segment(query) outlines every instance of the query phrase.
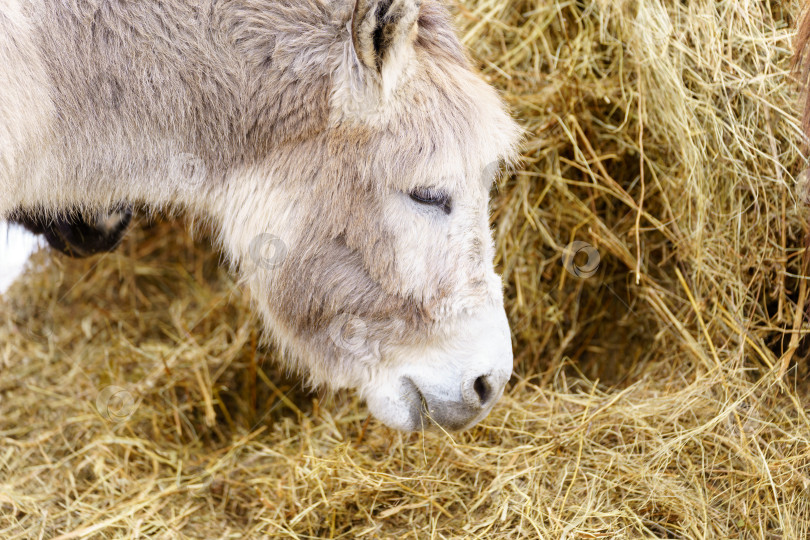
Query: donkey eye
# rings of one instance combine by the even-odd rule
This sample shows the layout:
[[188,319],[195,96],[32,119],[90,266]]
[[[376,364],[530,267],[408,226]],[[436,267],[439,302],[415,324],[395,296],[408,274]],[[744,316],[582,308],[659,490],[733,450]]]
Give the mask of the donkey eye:
[[410,192],[410,198],[414,201],[421,204],[441,208],[445,214],[450,214],[452,209],[452,201],[450,195],[440,190],[432,188],[418,188]]

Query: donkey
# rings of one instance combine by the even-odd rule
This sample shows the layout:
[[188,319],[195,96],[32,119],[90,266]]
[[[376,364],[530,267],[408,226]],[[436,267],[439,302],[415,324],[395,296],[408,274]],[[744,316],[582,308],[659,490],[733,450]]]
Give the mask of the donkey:
[[112,248],[127,225],[104,230],[107,239],[94,236],[96,217],[127,208],[178,209],[211,226],[217,244],[245,284],[268,332],[288,363],[316,387],[356,389],[378,420],[397,430],[467,429],[489,414],[511,375],[513,355],[500,278],[493,269],[494,249],[488,216],[489,194],[498,164],[513,164],[521,134],[496,92],[477,74],[458,39],[446,8],[436,0],[181,0],[122,2],[113,0],[0,0],[0,218],[13,218],[60,237],[70,253],[90,254]]

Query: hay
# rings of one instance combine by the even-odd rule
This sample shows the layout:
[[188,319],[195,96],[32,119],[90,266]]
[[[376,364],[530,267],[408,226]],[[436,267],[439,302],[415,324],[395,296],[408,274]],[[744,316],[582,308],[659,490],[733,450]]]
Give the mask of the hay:
[[[244,296],[204,243],[194,243],[170,222],[135,230],[119,253],[78,263],[40,253],[38,266],[4,300],[0,347],[0,538],[254,538],[258,537],[485,538],[806,538],[810,532],[810,388],[807,365],[807,219],[797,179],[802,168],[796,87],[787,73],[798,3],[699,0],[688,2],[586,0],[550,2],[471,0],[456,8],[464,37],[488,78],[501,89],[527,132],[522,169],[502,182],[493,206],[499,262],[507,281],[508,308],[516,341],[516,375],[502,403],[481,426],[461,435],[397,434],[376,423],[350,394],[328,399],[304,391],[275,367],[272,351],[257,348],[258,326]],[[565,250],[574,240],[591,245],[602,263],[589,279],[574,275],[588,263]]]

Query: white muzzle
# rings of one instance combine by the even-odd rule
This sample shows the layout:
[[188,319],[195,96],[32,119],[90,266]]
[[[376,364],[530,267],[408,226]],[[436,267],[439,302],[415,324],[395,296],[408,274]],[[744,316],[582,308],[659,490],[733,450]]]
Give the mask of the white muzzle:
[[398,347],[384,353],[384,363],[377,375],[362,391],[370,410],[375,417],[390,427],[404,431],[416,431],[438,426],[444,430],[455,431],[467,429],[485,418],[501,396],[512,372],[513,357],[509,325],[503,307],[495,306],[472,316],[464,317],[454,322],[452,329],[433,342],[422,346]]

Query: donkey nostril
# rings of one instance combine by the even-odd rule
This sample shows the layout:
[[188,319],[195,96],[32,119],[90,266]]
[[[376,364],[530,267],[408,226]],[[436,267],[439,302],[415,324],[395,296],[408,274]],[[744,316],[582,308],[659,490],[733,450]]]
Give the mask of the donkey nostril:
[[481,405],[485,405],[488,401],[492,393],[491,388],[487,380],[486,376],[480,376],[474,380],[473,388],[480,401]]
[[472,410],[481,411],[485,409],[489,409],[499,397],[502,392],[505,381],[501,382],[498,374],[488,373],[487,374],[475,377],[471,376],[464,381],[461,390],[462,400],[464,404]]

